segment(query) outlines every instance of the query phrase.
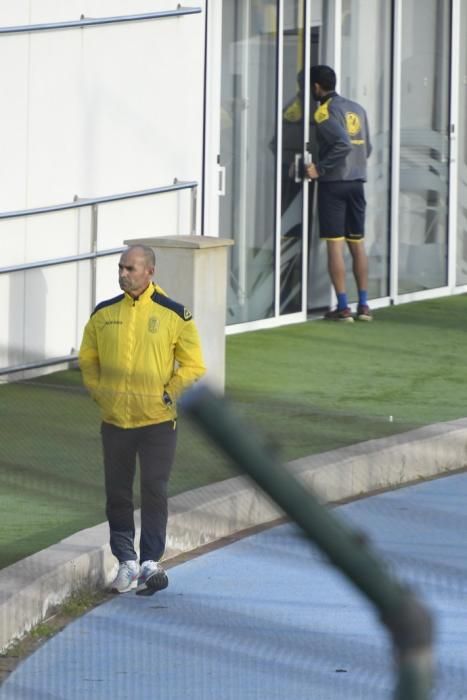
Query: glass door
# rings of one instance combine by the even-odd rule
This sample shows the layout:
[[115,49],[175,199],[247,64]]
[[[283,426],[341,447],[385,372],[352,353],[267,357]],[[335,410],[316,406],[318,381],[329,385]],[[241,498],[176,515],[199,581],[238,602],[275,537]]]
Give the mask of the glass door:
[[443,0],[405,0],[402,4],[402,65],[401,96],[399,245],[399,268],[398,293],[402,294],[441,287],[447,284],[447,249],[449,170],[449,120],[450,2]]
[[327,0],[284,0],[283,55],[282,78],[282,123],[280,229],[281,236],[280,313],[285,314],[300,311],[305,313],[327,306],[330,300],[331,293],[326,254],[320,245],[317,214],[315,203],[315,184],[304,178],[304,167],[316,151],[312,122],[314,103],[311,99],[309,73],[311,66],[320,63],[333,63],[333,51],[334,3]]
[[[309,72],[311,63],[325,60],[327,52],[321,37],[331,30],[332,23],[327,21],[330,3],[325,0],[222,0],[221,84],[219,118],[219,236],[233,239],[235,243],[230,254],[230,277],[228,287],[228,326],[268,320],[274,326],[274,320],[286,315],[306,318],[308,269],[312,257],[315,261],[313,281],[323,286],[328,304],[330,287],[326,269],[326,255],[309,255],[312,215],[313,187],[304,176],[304,167],[309,147],[311,110]],[[324,20],[328,23],[326,31],[321,32]]]
[[281,315],[302,311],[303,303],[303,259],[305,244],[303,233],[304,227],[304,192],[306,188],[304,177],[305,144],[308,134],[304,132],[309,113],[308,81],[305,80],[305,0],[284,0],[282,39],[282,91],[281,126],[280,179],[278,188],[280,192],[280,291],[279,310]]
[[269,0],[222,0],[222,26],[219,165],[222,182],[219,191],[219,236],[234,239],[235,244],[230,252],[230,273],[227,304],[227,324],[236,324],[271,318],[275,314],[276,202],[277,85],[278,65],[278,4]]
[[[392,43],[392,7],[388,0],[342,0],[340,91],[344,96],[360,103],[367,110],[372,146],[372,154],[368,162],[368,179],[365,188],[367,202],[365,236],[365,243],[368,255],[369,268],[368,293],[371,300],[389,296],[389,264],[391,181],[391,117],[392,69],[391,61]],[[357,290],[353,285],[349,290],[349,297],[352,302],[357,300]],[[351,279],[350,261],[348,260],[348,279]],[[373,34],[373,41],[365,43],[366,38]],[[365,45],[365,51],[360,50]]]
[[[312,313],[330,306],[332,291],[327,268],[327,257],[325,248],[319,237],[319,224],[316,206],[316,183],[310,183],[308,190],[308,223],[307,227],[308,241],[308,279],[307,308]],[[309,42],[310,67],[317,64],[335,65],[335,56],[334,29],[336,21],[335,16],[335,4],[330,0],[312,0],[310,11],[310,20],[308,28]],[[317,146],[315,142],[314,128],[310,127],[309,146],[313,160],[317,160]],[[310,97],[310,122],[317,105]]]

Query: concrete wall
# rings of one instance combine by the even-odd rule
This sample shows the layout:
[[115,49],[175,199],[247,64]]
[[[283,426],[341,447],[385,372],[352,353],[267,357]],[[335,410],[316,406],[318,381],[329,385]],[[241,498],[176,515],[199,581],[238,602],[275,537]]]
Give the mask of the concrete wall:
[[[0,63],[9,69],[2,72],[4,83],[0,127],[0,212],[71,202],[76,195],[83,199],[171,184],[174,178],[201,181],[202,172],[205,16],[205,0],[184,0],[184,7],[202,7],[203,13],[179,18],[56,31],[0,36]],[[47,357],[64,355],[77,346],[92,302],[89,291],[90,262],[0,276],[0,366],[4,367]],[[68,212],[0,222],[0,267],[90,251],[90,211],[82,209]],[[189,233],[190,192],[184,192],[100,206],[98,249],[118,248],[126,238]],[[14,3],[0,3],[0,26],[78,20],[82,14],[88,17],[104,17],[175,9],[176,4],[165,0],[18,0]],[[117,293],[115,257],[99,260],[96,295],[99,300]]]

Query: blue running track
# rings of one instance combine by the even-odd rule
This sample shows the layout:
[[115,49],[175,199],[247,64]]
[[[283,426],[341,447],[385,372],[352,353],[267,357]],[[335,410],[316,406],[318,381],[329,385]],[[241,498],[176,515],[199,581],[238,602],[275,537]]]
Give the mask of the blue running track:
[[[0,700],[316,700],[391,699],[395,680],[390,644],[369,603],[290,525],[282,525],[195,558],[170,570],[170,588],[146,599],[132,593],[112,599],[71,624],[22,663],[0,689]],[[436,687],[433,697],[440,700],[467,698],[467,474],[461,474],[371,497],[335,509],[339,515],[367,534],[393,571],[412,586],[433,611],[436,625]]]

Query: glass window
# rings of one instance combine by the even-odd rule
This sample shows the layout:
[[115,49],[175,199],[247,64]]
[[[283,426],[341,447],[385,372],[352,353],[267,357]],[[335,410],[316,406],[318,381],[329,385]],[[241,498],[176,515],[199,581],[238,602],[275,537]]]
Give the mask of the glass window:
[[220,165],[225,168],[225,195],[220,197],[220,235],[235,240],[231,253],[230,282],[228,288],[228,308],[227,323],[237,323],[271,317],[274,313],[275,277],[275,218],[276,172],[275,167],[277,47],[277,10],[275,0],[223,0],[221,112],[220,116],[221,134]]
[[456,284],[461,285],[467,284],[467,127],[466,123],[467,117],[467,44],[465,40],[467,33],[467,5],[464,1],[461,5],[460,60],[459,110],[458,123],[458,201],[457,224],[457,275]]
[[447,282],[448,179],[449,141],[449,112],[450,2],[443,0],[404,0],[402,7],[401,124],[400,169],[399,250],[399,294],[444,286]]
[[[365,189],[367,204],[365,239],[369,262],[369,298],[385,297],[389,291],[388,264],[390,208],[390,166],[391,88],[392,84],[391,67],[391,22],[391,3],[386,0],[342,0],[342,57],[338,88],[342,95],[360,103],[367,111],[373,150],[368,163],[368,179]],[[356,301],[356,296],[349,294],[351,300]]]

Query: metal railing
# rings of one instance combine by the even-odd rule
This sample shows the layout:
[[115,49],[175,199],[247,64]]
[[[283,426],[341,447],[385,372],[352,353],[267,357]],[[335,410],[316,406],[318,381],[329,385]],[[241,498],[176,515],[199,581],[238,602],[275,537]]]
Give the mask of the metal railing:
[[76,362],[78,359],[78,354],[72,354],[64,356],[52,358],[45,360],[22,364],[9,367],[0,368],[0,376],[4,376],[29,370],[33,370],[63,364],[68,364],[72,362]]
[[[88,260],[92,261],[91,280],[91,304],[94,308],[96,301],[96,261],[100,258],[119,254],[126,248],[122,247],[98,250],[98,205],[132,199],[175,192],[183,190],[191,190],[190,234],[195,235],[196,229],[198,181],[180,181],[175,178],[173,184],[154,188],[93,198],[76,198],[72,202],[42,207],[10,211],[0,213],[0,221],[40,215],[71,210],[80,208],[91,207],[92,212],[91,223],[91,248],[89,252],[59,258],[39,260],[0,268],[0,275],[27,271]],[[76,361],[76,354],[0,368],[0,377],[14,373]]]
[[87,260],[91,260],[107,256],[119,254],[126,248],[120,246],[119,248],[107,249],[89,253],[80,254],[53,259],[49,259],[28,263],[20,264],[12,266],[0,268],[0,274],[4,274],[38,269],[75,262],[79,262]]
[[0,212],[0,221],[5,220],[51,213],[80,208],[89,207],[93,208],[92,227],[92,246],[93,250],[88,253],[80,254],[54,259],[37,261],[0,268],[0,274],[10,273],[80,261],[88,259],[93,259],[114,254],[121,252],[122,248],[97,251],[97,224],[96,207],[101,204],[173,192],[190,189],[192,193],[191,200],[190,227],[190,234],[193,235],[196,231],[197,197],[198,183],[194,181],[179,181],[175,179],[172,185],[94,198],[77,198],[72,202],[42,207],[19,210]]
[[186,15],[192,15],[202,13],[201,7],[184,7],[179,4],[175,10],[160,11],[148,13],[97,18],[87,18],[83,15],[77,20],[13,26],[0,27],[0,35],[6,35],[26,33],[68,29],[83,28],[91,26],[97,26],[160,19],[166,19],[180,17]]
[[76,197],[72,202],[42,207],[0,212],[0,220],[30,216],[35,215],[56,212],[71,209],[84,207],[127,199],[142,197],[187,189],[197,189],[198,185],[197,181],[180,181],[175,177],[173,184],[154,188],[93,198],[80,198]]

